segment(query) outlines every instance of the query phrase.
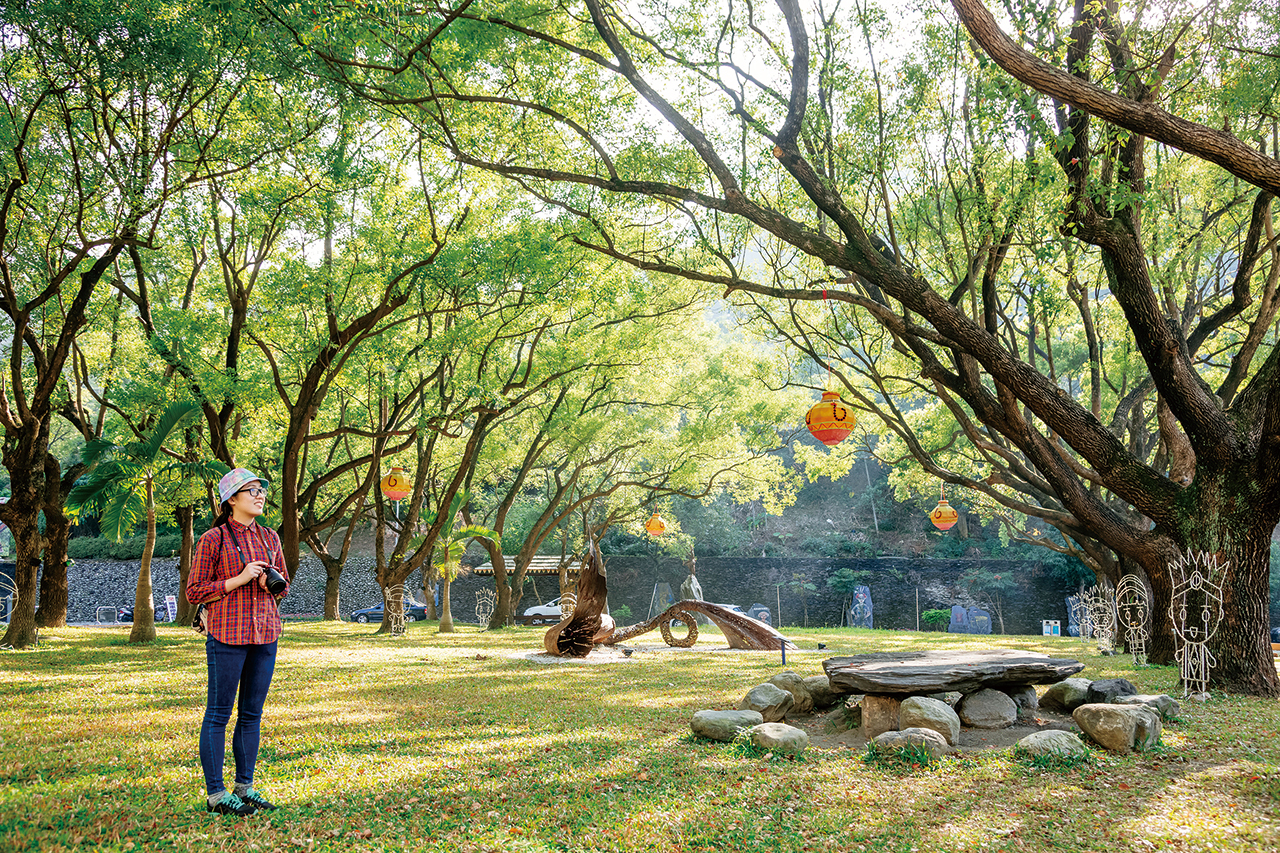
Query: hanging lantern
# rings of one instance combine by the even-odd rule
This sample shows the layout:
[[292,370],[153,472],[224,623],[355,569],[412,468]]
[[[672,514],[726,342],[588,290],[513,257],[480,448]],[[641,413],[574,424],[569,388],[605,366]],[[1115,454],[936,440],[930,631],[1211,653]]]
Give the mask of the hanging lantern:
[[399,502],[410,494],[412,487],[404,468],[396,466],[392,468],[391,472],[382,479],[380,484],[384,496],[393,501]]
[[653,536],[660,536],[664,534],[667,526],[666,523],[656,511],[649,520],[645,523],[645,528],[648,533]]
[[823,391],[822,400],[811,408],[806,415],[806,426],[813,435],[827,447],[834,446],[844,440],[853,430],[856,424],[856,416],[842,402],[837,391]]
[[930,519],[937,528],[943,531],[948,530],[957,523],[959,516],[955,508],[951,507],[946,499],[940,499],[939,503],[930,514]]

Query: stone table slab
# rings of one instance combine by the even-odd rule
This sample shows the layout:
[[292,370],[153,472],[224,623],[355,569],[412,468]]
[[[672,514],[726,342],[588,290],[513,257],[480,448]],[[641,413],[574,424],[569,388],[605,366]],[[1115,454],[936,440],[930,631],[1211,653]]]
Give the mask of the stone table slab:
[[997,689],[1058,682],[1082,670],[1084,663],[1071,659],[1052,658],[1044,654],[1012,650],[996,649],[878,653],[828,658],[823,664],[832,687],[841,692],[900,696],[918,695],[954,691],[970,693],[986,687]]

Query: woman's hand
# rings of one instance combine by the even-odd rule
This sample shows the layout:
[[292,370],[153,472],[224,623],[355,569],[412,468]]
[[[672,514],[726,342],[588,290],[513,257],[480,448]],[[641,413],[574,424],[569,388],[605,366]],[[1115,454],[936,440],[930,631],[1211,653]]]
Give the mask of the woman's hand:
[[256,579],[259,586],[263,589],[267,589],[267,577],[266,572],[269,565],[266,561],[252,561],[247,565],[259,567],[256,575]]
[[251,561],[245,565],[241,573],[225,581],[225,587],[228,593],[237,588],[252,583],[255,579],[265,586],[264,568],[266,564],[261,561]]

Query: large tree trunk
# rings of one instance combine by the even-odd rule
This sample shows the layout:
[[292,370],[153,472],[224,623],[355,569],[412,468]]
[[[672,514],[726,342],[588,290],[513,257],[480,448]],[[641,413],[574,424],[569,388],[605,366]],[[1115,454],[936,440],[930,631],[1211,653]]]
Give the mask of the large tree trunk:
[[[1280,696],[1280,685],[1270,644],[1268,628],[1270,525],[1253,524],[1254,529],[1244,530],[1242,535],[1226,540],[1220,558],[1229,562],[1222,585],[1223,620],[1209,646],[1217,661],[1211,673],[1211,685],[1216,688],[1256,696]],[[1227,529],[1239,529],[1227,522]]]
[[35,608],[42,539],[34,518],[23,514],[18,521],[10,520],[6,522],[13,536],[15,548],[15,585],[17,590],[9,625],[0,644],[6,647],[22,648],[34,645],[38,638],[35,616]]
[[425,611],[427,621],[435,621],[440,618],[437,610],[435,592],[437,580],[435,569],[424,566],[422,570],[424,580],[423,589],[425,600]]
[[323,619],[327,621],[334,621],[339,619],[339,582],[344,563],[339,559],[330,557],[322,559],[326,574],[325,598]]
[[45,518],[43,570],[40,575],[38,608],[34,617],[38,628],[65,627],[69,599],[68,588],[68,562],[67,553],[70,522],[60,511],[50,512],[50,506],[45,506]]
[[40,579],[40,594],[35,618],[38,627],[61,627],[66,625],[68,602],[68,583],[67,572],[69,561],[67,557],[69,531],[71,524],[63,509],[66,497],[75,480],[85,469],[81,464],[74,465],[64,474],[57,458],[46,451],[44,461],[44,492],[43,511],[45,520],[43,569]]
[[[1207,645],[1216,660],[1209,671],[1210,688],[1259,696],[1280,697],[1280,683],[1271,651],[1268,630],[1270,536],[1274,527],[1274,514],[1254,492],[1252,477],[1233,478],[1202,470],[1198,472],[1178,531],[1164,531],[1180,542],[1184,554],[1203,552],[1215,555],[1221,570],[1215,582],[1221,585],[1222,618]],[[1148,654],[1152,662],[1174,662],[1172,653],[1166,656],[1160,639],[1166,628],[1173,637],[1171,606],[1176,588],[1171,564],[1177,555],[1161,564],[1143,560],[1155,599],[1152,604],[1153,652]],[[1199,621],[1193,613],[1187,621]]]
[[147,516],[147,530],[136,589],[133,618],[133,625],[129,639],[130,643],[150,642],[156,638],[151,568],[152,552],[154,547],[156,534],[155,509],[153,486],[149,481],[146,486]]
[[511,590],[506,569],[505,558],[500,546],[495,545],[488,540],[481,539],[482,543],[488,553],[494,574],[496,594],[495,607],[486,628],[493,629],[504,627],[512,622],[512,607]]
[[48,445],[49,417],[25,421],[17,429],[7,429],[3,463],[10,474],[10,500],[0,507],[0,516],[13,534],[15,548],[15,571],[14,580],[17,591],[10,623],[0,644],[17,649],[33,645],[39,640],[35,615],[43,538],[39,528],[38,519],[43,505],[45,466]]
[[181,506],[173,510],[181,531],[182,538],[179,562],[179,590],[176,623],[180,625],[189,624],[194,616],[195,606],[188,601],[186,595],[186,588],[193,561],[194,541],[194,506]]

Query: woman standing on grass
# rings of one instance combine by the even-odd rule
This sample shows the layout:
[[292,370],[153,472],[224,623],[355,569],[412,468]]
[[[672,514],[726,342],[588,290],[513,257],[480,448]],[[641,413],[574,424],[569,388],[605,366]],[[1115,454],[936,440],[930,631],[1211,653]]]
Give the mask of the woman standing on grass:
[[[207,788],[207,811],[225,814],[246,815],[277,808],[252,787],[259,744],[261,715],[273,674],[281,623],[277,602],[289,591],[278,533],[255,523],[265,509],[268,481],[240,467],[224,476],[219,483],[220,515],[198,541],[186,591],[191,604],[205,605],[200,616],[207,634],[208,700],[199,739],[199,751]],[[236,768],[234,789],[226,790],[223,776],[225,732],[238,691],[239,703],[232,744]]]

